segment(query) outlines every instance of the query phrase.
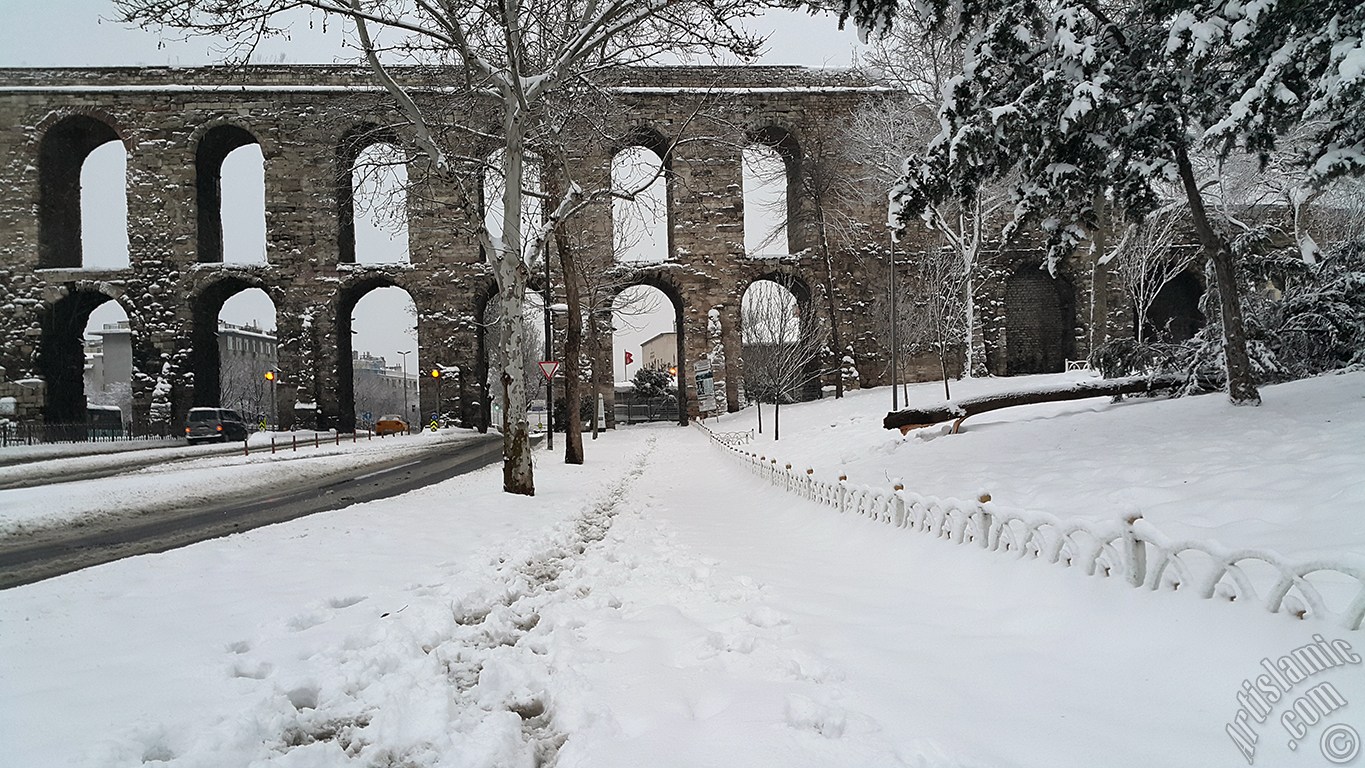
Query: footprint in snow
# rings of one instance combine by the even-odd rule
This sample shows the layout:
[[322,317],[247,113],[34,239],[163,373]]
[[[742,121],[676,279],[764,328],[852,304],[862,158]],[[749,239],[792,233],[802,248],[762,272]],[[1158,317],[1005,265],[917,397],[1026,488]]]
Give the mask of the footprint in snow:
[[254,663],[246,662],[241,662],[233,665],[231,677],[261,680],[266,678],[273,672],[273,665],[265,662],[258,662]]
[[366,596],[351,596],[342,598],[332,598],[328,601],[328,605],[334,609],[342,609],[350,607],[359,603],[367,599]]

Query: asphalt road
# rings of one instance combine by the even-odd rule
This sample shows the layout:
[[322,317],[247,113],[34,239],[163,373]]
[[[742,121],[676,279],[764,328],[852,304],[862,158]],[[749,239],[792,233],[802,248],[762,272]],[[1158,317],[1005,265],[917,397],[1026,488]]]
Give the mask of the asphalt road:
[[493,463],[501,458],[502,436],[492,434],[460,443],[447,443],[429,454],[411,454],[359,468],[356,477],[305,482],[266,497],[225,500],[219,504],[199,505],[157,513],[152,519],[122,518],[111,524],[88,524],[54,530],[21,542],[0,542],[0,589],[35,582],[80,569],[136,555],[164,551],[213,538],[411,491]]

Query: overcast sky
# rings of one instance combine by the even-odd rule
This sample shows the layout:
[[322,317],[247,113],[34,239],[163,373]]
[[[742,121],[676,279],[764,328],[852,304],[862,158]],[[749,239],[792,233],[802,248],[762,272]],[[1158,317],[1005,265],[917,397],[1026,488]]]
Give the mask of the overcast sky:
[[[0,29],[0,66],[46,67],[196,65],[219,62],[221,55],[211,40],[164,40],[154,33],[126,27],[108,20],[116,13],[110,0],[2,0],[4,9]],[[751,31],[770,34],[766,51],[758,63],[815,66],[849,66],[859,45],[852,30],[839,31],[834,17],[774,10],[746,24]],[[385,357],[392,365],[400,362],[398,351],[416,349],[406,293],[395,289],[371,293],[357,308],[355,316],[355,348]],[[264,224],[260,194],[260,163],[258,152],[253,160],[244,156],[237,171],[225,169],[224,189],[225,233],[245,245],[224,244],[229,254],[236,248],[242,261],[257,258]],[[126,243],[119,242],[124,207],[116,192],[123,159],[110,150],[105,158],[92,157],[91,172],[115,192],[91,192],[86,237],[106,245],[88,249],[87,264],[97,266],[104,260],[126,263]],[[257,50],[256,62],[323,63],[355,61],[338,25],[332,24],[326,34],[302,12],[291,23],[291,40],[268,40]],[[622,370],[623,350],[631,350],[639,360],[639,343],[659,333],[672,330],[672,308],[660,308],[656,315],[618,323],[625,327],[615,346],[617,380],[628,378],[635,369]],[[273,329],[273,307],[260,291],[242,293],[225,307],[222,319],[241,325],[254,321]],[[361,249],[368,242],[378,249],[400,249],[385,233],[357,231]],[[94,325],[124,318],[111,302],[91,317]],[[409,354],[409,371],[438,361],[416,360]],[[238,193],[235,178],[245,179]]]

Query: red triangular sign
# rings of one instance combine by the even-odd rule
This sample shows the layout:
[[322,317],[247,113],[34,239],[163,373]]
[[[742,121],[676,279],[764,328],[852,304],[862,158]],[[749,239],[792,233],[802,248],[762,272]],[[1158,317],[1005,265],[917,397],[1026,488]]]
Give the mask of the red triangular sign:
[[556,373],[560,365],[559,361],[540,361],[538,364],[542,373],[547,380],[551,380]]

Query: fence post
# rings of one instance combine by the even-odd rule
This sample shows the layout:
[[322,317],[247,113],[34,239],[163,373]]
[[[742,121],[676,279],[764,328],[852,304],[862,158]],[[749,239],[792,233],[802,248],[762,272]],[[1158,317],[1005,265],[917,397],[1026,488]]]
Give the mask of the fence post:
[[1127,580],[1132,587],[1140,587],[1145,583],[1147,568],[1145,543],[1138,539],[1134,527],[1136,521],[1142,519],[1141,513],[1134,512],[1124,516],[1122,530],[1127,570]]
[[784,484],[785,488],[789,493],[792,489],[792,483],[794,478],[792,472],[792,466],[789,462],[785,464],[784,479]]
[[991,501],[991,494],[982,492],[979,496],[978,501],[979,506],[977,513],[978,532],[981,538],[980,545],[984,548],[990,549],[990,533],[993,522],[993,517],[990,511],[986,509],[985,505]]
[[806,471],[805,484],[805,498],[809,499],[813,499],[813,468],[808,468]]
[[837,499],[838,505],[838,511],[842,514],[846,512],[847,478],[847,474],[840,474],[838,481]]
[[893,509],[892,522],[895,527],[903,527],[905,522],[906,512],[905,501],[903,495],[904,487],[903,483],[898,482],[893,485]]

